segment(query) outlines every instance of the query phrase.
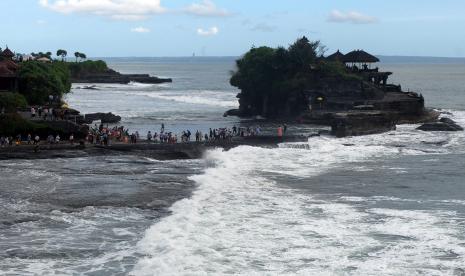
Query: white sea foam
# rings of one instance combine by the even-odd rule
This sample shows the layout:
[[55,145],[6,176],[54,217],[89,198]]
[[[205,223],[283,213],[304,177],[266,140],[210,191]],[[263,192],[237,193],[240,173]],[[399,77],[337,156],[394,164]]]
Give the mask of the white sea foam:
[[131,81],[128,85],[130,86],[137,87],[152,87],[157,85],[155,84],[148,84],[144,83],[136,82]]
[[311,177],[348,162],[366,161],[387,156],[394,156],[449,153],[452,149],[445,147],[427,147],[421,142],[437,139],[437,135],[444,135],[451,139],[462,134],[426,133],[415,130],[416,126],[403,126],[398,131],[386,134],[340,139],[317,137],[299,147],[284,145],[276,149],[268,149],[242,146],[226,152],[220,150],[210,151],[205,158],[216,165],[202,174],[191,178],[200,185],[191,198],[179,201],[171,207],[172,214],[150,228],[138,245],[139,252],[145,255],[133,270],[132,275],[203,275],[210,274],[273,275],[352,274],[356,275],[452,274],[465,263],[465,247],[460,237],[463,233],[456,214],[452,212],[382,209],[359,209],[357,204],[318,200],[309,195],[278,185],[269,174],[300,177],[312,186]]
[[227,108],[231,108],[238,107],[238,102],[234,94],[222,91],[190,91],[181,93],[177,92],[167,91],[153,91],[149,92],[141,92],[136,95],[141,95],[153,98],[171,101],[192,104],[200,105],[215,106]]

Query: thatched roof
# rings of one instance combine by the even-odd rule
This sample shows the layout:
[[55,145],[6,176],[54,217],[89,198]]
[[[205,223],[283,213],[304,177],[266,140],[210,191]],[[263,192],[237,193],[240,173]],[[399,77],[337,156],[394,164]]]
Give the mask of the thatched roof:
[[333,53],[333,54],[326,57],[326,60],[331,61],[339,61],[343,62],[344,60],[345,55],[343,54],[342,54],[338,49],[337,52]]
[[46,62],[44,63],[50,62],[52,61],[48,58],[46,57],[42,57],[40,58],[35,59],[40,62]]
[[0,61],[0,67],[2,63],[3,64],[10,70],[15,71],[20,67],[16,63],[11,60],[2,60],[4,61]]
[[15,55],[8,47],[2,52],[2,56],[4,57],[11,58],[15,56]]
[[354,50],[344,56],[344,62],[347,63],[375,63],[380,61],[378,58],[362,50]]

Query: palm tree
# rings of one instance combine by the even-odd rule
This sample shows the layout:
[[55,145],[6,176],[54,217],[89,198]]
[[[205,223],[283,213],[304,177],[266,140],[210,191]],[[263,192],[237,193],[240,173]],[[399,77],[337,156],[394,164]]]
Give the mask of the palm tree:
[[76,59],[76,62],[78,62],[78,58],[80,57],[81,53],[77,52],[75,52],[74,55]]
[[62,60],[63,61],[64,61],[67,55],[67,51],[62,49],[59,49],[56,54],[57,56],[61,56]]
[[81,60],[85,59],[83,60],[87,59],[87,58],[86,54],[82,53],[81,52],[79,56],[81,59]]

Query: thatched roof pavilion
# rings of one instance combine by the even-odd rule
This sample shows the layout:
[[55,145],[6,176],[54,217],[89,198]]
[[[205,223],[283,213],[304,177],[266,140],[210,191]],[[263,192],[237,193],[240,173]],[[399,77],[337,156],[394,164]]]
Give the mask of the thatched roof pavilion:
[[345,55],[338,50],[336,52],[326,57],[326,60],[331,61],[337,61],[344,62],[344,59]]
[[344,56],[344,62],[347,63],[375,63],[380,61],[378,58],[362,50],[354,50]]
[[15,55],[8,47],[1,53],[1,56],[8,59],[12,59]]

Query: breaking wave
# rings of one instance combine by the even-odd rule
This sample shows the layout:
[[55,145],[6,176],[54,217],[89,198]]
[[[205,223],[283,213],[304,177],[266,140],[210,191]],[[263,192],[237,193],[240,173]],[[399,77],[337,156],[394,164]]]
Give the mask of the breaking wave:
[[[415,130],[416,126],[401,126],[398,131],[384,134],[342,139],[335,139],[320,137],[310,139],[304,148],[283,144],[280,148],[270,149],[242,146],[228,151],[216,150],[208,152],[206,158],[212,165],[204,174],[190,177],[198,184],[198,188],[190,198],[179,201],[171,207],[172,214],[150,228],[138,245],[138,251],[146,257],[141,258],[133,271],[132,275],[158,275],[239,274],[243,275],[282,274],[310,275],[325,272],[329,274],[423,274],[456,273],[458,268],[465,263],[465,245],[462,240],[463,230],[455,212],[415,210],[403,210],[384,208],[357,208],[359,198],[346,198],[342,201],[323,200],[279,184],[279,177],[293,178],[313,186],[313,177],[345,165],[375,160],[381,158],[409,155],[444,154],[463,150],[464,133],[426,133]],[[438,139],[450,141],[446,145],[436,146],[426,145],[421,141],[434,141]],[[463,123],[465,112],[454,113],[454,119]],[[383,198],[374,197],[365,200],[387,200]]]

